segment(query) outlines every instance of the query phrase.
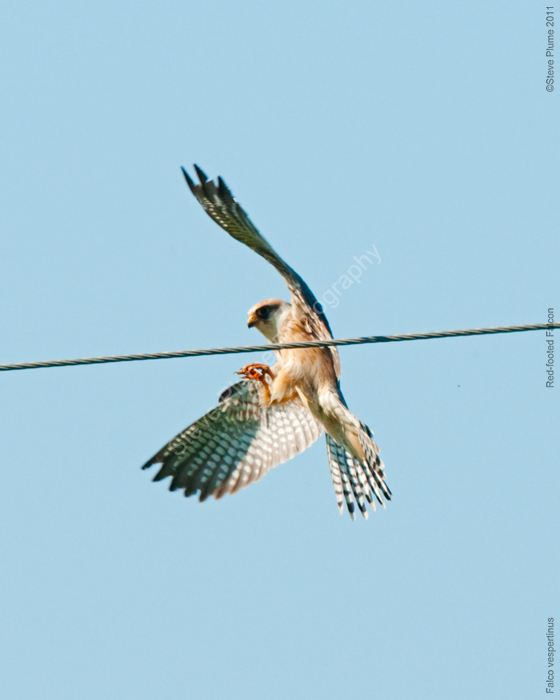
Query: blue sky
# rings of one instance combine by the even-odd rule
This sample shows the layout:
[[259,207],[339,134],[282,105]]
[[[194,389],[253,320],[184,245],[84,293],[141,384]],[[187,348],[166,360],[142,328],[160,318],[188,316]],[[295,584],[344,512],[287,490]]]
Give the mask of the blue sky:
[[[261,339],[246,327],[246,311],[261,298],[288,296],[282,280],[267,263],[229,237],[206,217],[184,184],[179,168],[197,162],[211,177],[221,174],[264,235],[321,298],[372,245],[380,256],[326,309],[335,337],[545,322],[549,306],[560,319],[558,284],[558,94],[546,92],[546,7],[530,2],[417,3],[337,2],[216,3],[3,3],[3,113],[1,131],[0,362],[10,362],[259,343]],[[558,388],[546,389],[544,333],[342,348],[342,387],[351,408],[376,434],[395,501],[363,523],[338,516],[323,441],[236,496],[200,504],[156,484],[138,467],[175,434],[212,407],[248,355],[6,373],[0,376],[4,481],[0,495],[2,684],[8,698],[145,700],[363,698],[528,698],[545,691],[547,618],[560,616],[558,605]]]

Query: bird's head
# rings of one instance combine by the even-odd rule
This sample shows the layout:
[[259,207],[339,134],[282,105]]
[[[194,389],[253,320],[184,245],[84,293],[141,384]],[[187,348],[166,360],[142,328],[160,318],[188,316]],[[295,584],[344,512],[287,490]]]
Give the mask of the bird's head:
[[248,311],[248,328],[256,327],[269,341],[276,342],[278,337],[278,332],[291,308],[291,304],[277,299],[268,299],[257,304]]

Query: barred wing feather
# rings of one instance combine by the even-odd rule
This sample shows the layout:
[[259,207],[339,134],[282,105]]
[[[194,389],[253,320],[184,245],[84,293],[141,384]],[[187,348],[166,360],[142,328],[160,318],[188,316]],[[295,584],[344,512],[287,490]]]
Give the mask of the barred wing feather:
[[371,438],[371,433],[367,427],[362,424],[362,429],[366,432],[366,437],[368,444],[366,452],[367,461],[363,463],[351,455],[326,432],[327,451],[330,469],[339,511],[342,513],[344,500],[346,503],[348,511],[354,521],[356,516],[355,510],[356,504],[364,518],[368,518],[367,508],[364,499],[368,502],[374,511],[376,510],[374,499],[385,508],[384,499],[391,500],[391,493],[384,480],[383,464],[376,453],[377,447]]
[[268,407],[261,407],[257,382],[244,380],[232,386],[221,395],[218,406],[176,436],[141,468],[145,469],[155,464],[162,464],[153,481],[171,477],[170,490],[184,489],[184,496],[190,496],[198,492],[200,502],[212,495],[218,499],[226,493],[233,493],[259,479],[272,468],[290,459],[314,443],[323,431],[322,427],[303,404],[298,400]]

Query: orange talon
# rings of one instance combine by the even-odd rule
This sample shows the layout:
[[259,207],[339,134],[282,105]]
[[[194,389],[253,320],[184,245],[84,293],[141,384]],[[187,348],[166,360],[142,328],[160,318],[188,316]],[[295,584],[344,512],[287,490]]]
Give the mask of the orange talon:
[[261,363],[252,363],[247,365],[235,373],[243,376],[248,379],[259,381],[266,385],[266,374],[272,379],[274,378],[269,366]]

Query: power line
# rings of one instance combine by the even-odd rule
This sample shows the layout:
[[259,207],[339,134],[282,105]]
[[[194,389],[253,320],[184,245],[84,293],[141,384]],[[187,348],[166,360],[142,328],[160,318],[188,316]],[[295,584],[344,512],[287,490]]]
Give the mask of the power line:
[[109,363],[164,359],[213,355],[261,352],[273,350],[353,345],[374,343],[397,342],[452,337],[531,331],[560,328],[560,324],[536,324],[532,325],[484,328],[426,333],[385,336],[376,336],[334,340],[325,340],[277,344],[272,344],[238,347],[233,347],[141,354],[86,358],[52,361],[12,364],[0,365],[0,371],[6,371]]

